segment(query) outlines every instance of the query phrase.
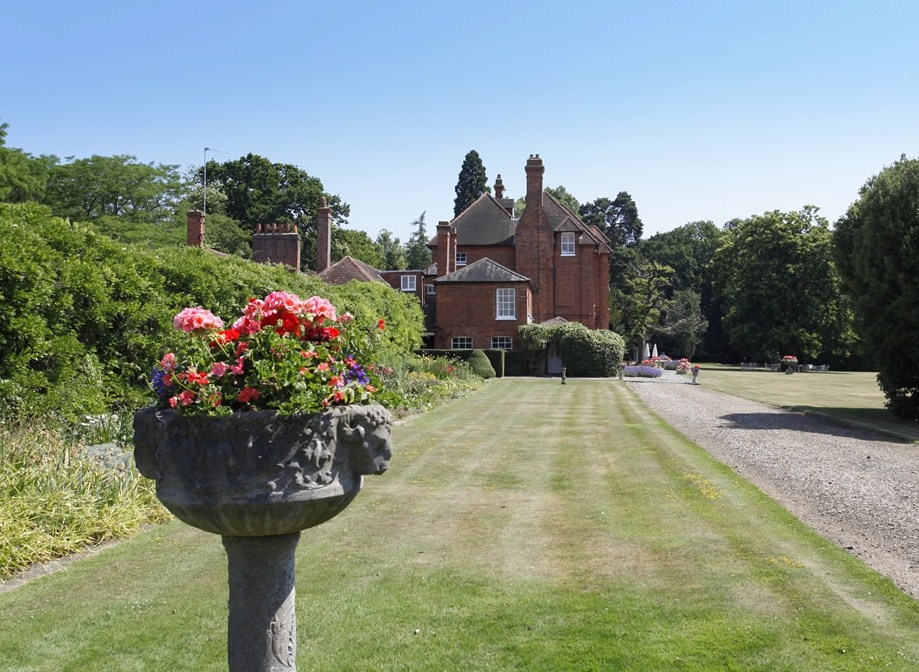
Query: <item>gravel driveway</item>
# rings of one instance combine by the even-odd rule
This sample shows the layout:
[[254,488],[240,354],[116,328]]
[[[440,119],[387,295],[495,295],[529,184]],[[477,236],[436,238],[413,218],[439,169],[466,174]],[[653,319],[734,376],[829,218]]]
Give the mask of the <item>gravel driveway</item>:
[[666,371],[660,379],[627,379],[629,388],[668,423],[785,506],[790,512],[828,539],[843,547],[895,582],[903,590],[919,600],[919,445],[897,441],[885,436],[832,423],[815,416],[784,410],[706,389],[703,376],[696,387],[673,372]]

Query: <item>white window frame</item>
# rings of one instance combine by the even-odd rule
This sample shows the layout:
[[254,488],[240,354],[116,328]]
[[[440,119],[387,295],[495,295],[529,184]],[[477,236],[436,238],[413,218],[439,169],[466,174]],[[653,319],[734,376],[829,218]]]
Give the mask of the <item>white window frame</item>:
[[500,349],[509,351],[513,349],[513,339],[509,336],[492,336],[490,342],[490,349]]
[[516,290],[513,288],[496,288],[496,320],[516,320]]
[[426,293],[428,296],[435,295],[436,293],[436,286],[433,284],[426,284]]
[[467,265],[467,252],[456,252],[456,266],[459,267]]
[[454,336],[451,340],[451,350],[469,350],[473,349],[473,340],[471,336]]
[[417,281],[416,276],[412,275],[401,275],[400,278],[401,291],[406,292],[416,292],[417,288]]
[[561,232],[561,241],[560,245],[561,251],[561,256],[575,256],[576,252],[576,236],[574,232]]

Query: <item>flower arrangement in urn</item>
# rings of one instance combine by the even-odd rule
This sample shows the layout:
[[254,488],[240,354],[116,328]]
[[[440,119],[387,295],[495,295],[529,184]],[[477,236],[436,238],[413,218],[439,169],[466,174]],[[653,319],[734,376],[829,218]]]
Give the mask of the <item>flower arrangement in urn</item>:
[[275,410],[283,413],[316,412],[334,406],[368,402],[380,388],[380,380],[373,366],[366,362],[374,339],[386,327],[383,318],[377,321],[375,333],[361,333],[355,329],[353,317],[348,313],[340,315],[330,301],[317,295],[304,300],[291,293],[276,291],[261,299],[251,298],[238,319],[229,327],[210,311],[200,307],[185,308],[174,317],[174,327],[188,336],[177,348],[166,353],[152,371],[151,386],[157,397],[157,407],[174,409],[184,415],[224,415],[242,411]]
[[677,374],[685,375],[691,370],[692,366],[688,358],[682,358],[677,365],[676,370]]

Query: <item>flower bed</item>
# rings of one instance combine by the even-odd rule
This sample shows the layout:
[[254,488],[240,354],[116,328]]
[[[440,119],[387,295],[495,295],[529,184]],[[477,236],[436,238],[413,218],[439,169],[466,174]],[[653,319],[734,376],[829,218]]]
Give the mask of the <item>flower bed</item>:
[[623,377],[634,377],[657,378],[662,375],[662,369],[653,366],[641,365],[625,366],[622,371]]

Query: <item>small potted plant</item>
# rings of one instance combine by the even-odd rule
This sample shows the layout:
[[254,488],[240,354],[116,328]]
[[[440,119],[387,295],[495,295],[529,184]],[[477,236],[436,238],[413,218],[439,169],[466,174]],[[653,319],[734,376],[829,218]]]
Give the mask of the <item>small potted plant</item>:
[[686,358],[682,358],[677,365],[676,370],[677,374],[686,375],[691,369],[691,365],[690,361]]

